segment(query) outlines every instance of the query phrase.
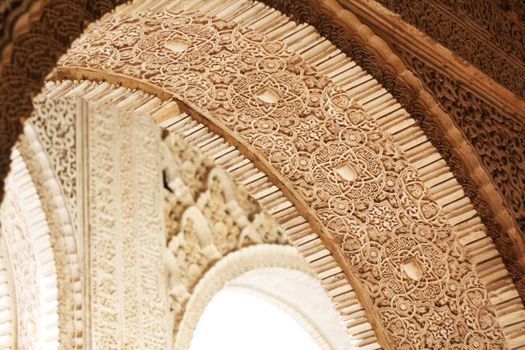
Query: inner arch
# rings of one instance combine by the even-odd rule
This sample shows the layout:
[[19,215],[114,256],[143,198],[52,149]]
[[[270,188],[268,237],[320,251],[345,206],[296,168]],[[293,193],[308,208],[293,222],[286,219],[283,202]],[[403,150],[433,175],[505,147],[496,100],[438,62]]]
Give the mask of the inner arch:
[[[288,246],[264,244],[244,248],[226,256],[215,265],[204,275],[195,288],[191,297],[188,302],[175,342],[178,349],[188,349],[191,339],[199,335],[194,333],[199,327],[202,316],[206,314],[206,308],[221,291],[233,291],[250,294],[272,304],[290,315],[314,340],[321,350],[334,350],[353,349],[355,344],[361,345],[356,338],[352,340],[344,326],[344,322],[352,322],[348,319],[343,320],[334,308],[319,282],[296,249]],[[263,328],[258,331],[265,333],[264,322],[258,324]],[[257,314],[250,312],[250,318],[257,318]],[[225,323],[229,315],[225,314]]]
[[286,312],[257,296],[239,291],[228,289],[219,292],[208,305],[201,318],[194,333],[190,350],[206,350],[214,347],[222,349],[239,350],[249,349],[256,350],[274,349],[279,350],[298,348],[305,350],[319,350],[320,348],[304,329]]

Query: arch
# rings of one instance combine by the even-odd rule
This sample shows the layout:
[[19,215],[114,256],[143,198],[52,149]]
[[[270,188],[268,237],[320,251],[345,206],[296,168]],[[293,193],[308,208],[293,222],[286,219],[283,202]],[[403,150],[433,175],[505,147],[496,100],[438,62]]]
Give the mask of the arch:
[[[287,310],[298,320],[323,349],[341,349],[352,346],[344,329],[329,329],[342,326],[336,322],[341,322],[337,314],[330,310],[331,305],[322,310],[315,309],[315,305],[308,305],[297,300],[297,295],[314,295],[312,302],[317,305],[327,306],[319,298],[325,297],[317,281],[317,287],[311,280],[304,277],[313,277],[312,272],[307,264],[292,246],[261,244],[244,248],[229,254],[211,268],[199,281],[187,305],[175,343],[181,349],[188,349],[199,320],[207,305],[216,293],[225,288],[244,291],[264,298]],[[307,287],[308,291],[297,290],[295,298],[288,294],[287,289],[279,290],[280,285],[288,276],[290,287]],[[256,274],[264,275],[265,271],[274,279],[268,279],[276,289],[272,289],[272,294],[263,285],[265,280],[257,280]],[[313,320],[316,310],[319,320]],[[338,342],[334,347],[334,342]]]
[[[518,258],[525,249],[523,238],[499,191],[515,197],[516,190],[509,190],[504,186],[498,190],[477,158],[470,155],[477,153],[462,136],[460,131],[436,103],[440,96],[434,98],[421,88],[429,83],[416,78],[403,62],[400,56],[389,48],[386,42],[352,13],[336,1],[320,2],[316,0],[282,1],[262,0],[267,4],[286,13],[299,21],[310,23],[326,36],[344,52],[355,57],[357,62],[379,80],[420,123],[426,135],[440,151],[480,215],[497,247],[523,298],[525,294],[524,280],[525,262]],[[54,63],[70,44],[73,39],[79,36],[84,26],[125,1],[117,0],[105,0],[96,2],[66,1],[37,1],[21,6],[21,13],[9,14],[6,27],[14,28],[5,32],[2,47],[2,87],[0,95],[2,102],[2,120],[13,127],[5,128],[1,146],[4,155],[0,168],[4,175],[0,177],[2,182],[9,166],[8,151],[21,131],[20,120],[27,118],[32,108],[29,96],[36,94],[41,87],[45,76],[51,71]],[[366,11],[384,13],[377,6]],[[511,106],[516,99],[506,99],[506,106]],[[501,95],[491,97],[498,106]],[[64,24],[56,31],[56,23]],[[447,55],[446,59],[455,59],[453,55]],[[445,101],[449,106],[457,101]],[[503,95],[508,96],[508,91],[503,89]],[[489,167],[498,166],[494,161]]]
[[[177,349],[184,349],[189,346],[193,329],[200,315],[210,298],[229,280],[228,276],[236,276],[240,273],[256,268],[276,266],[298,269],[312,275],[312,272],[294,247],[289,246],[282,232],[266,213],[251,200],[241,186],[236,186],[228,174],[216,166],[207,165],[202,154],[188,144],[179,136],[170,133],[163,142],[171,146],[172,157],[168,157],[177,173],[170,176],[170,183],[176,183],[179,193],[192,193],[191,198],[184,198],[183,202],[165,202],[171,214],[165,215],[166,221],[171,220],[178,223],[177,234],[168,233],[169,237],[166,252],[166,261],[169,273],[168,282],[169,295],[172,300],[171,310],[175,316],[174,331],[174,343]],[[336,319],[340,338],[347,339],[346,329],[340,326],[340,320],[331,305],[327,305]],[[292,295],[299,306],[304,304],[298,291]],[[204,233],[209,233],[208,238],[202,241],[198,239]],[[191,217],[200,219],[200,225],[194,225],[195,221]],[[319,283],[316,279],[318,292],[323,293]],[[196,177],[199,181],[191,181]],[[329,304],[329,299],[323,295]],[[307,310],[307,304],[302,309]],[[198,168],[205,168],[204,172]],[[206,174],[201,176],[194,174]]]
[[[275,96],[275,94],[272,94],[271,91],[266,91],[266,94],[262,94],[260,95],[268,96],[272,97],[272,95]],[[197,114],[193,115],[197,118],[199,117],[199,114]],[[108,76],[105,76],[105,78],[108,78]],[[159,93],[159,95],[163,95],[161,94]],[[202,119],[202,115],[201,113],[201,117]],[[143,86],[142,86],[143,88],[145,87]],[[183,107],[185,106],[183,105],[182,105]],[[201,130],[200,128],[199,130]],[[169,94],[168,95],[169,97]]]
[[58,349],[59,328],[58,321],[57,275],[54,252],[52,248],[49,227],[37,192],[26,165],[19,151],[14,149],[11,157],[12,163],[12,170],[7,178],[6,195],[5,199],[0,207],[0,216],[2,220],[1,233],[3,262],[6,266],[7,272],[7,279],[1,282],[8,285],[8,293],[3,295],[11,297],[10,308],[2,321],[2,326],[8,333],[11,328],[10,344],[3,344],[10,348],[39,348]]
[[[63,64],[67,66],[59,71],[59,75],[64,76],[71,76],[75,78],[86,77],[95,78],[97,75],[102,76],[107,80],[122,83],[129,87],[139,87],[147,91],[156,92],[158,96],[169,96],[170,94],[167,88],[175,89],[185,85],[185,81],[177,81],[177,77],[172,76],[168,77],[165,73],[163,77],[162,64],[158,64],[154,60],[148,61],[148,57],[150,59],[156,55],[160,55],[158,58],[160,63],[162,63],[162,60],[174,54],[177,58],[178,62],[189,62],[189,58],[194,60],[203,59],[208,52],[205,51],[213,51],[213,42],[210,38],[215,35],[217,38],[222,34],[216,34],[222,31],[229,34],[225,36],[232,40],[238,40],[241,44],[244,44],[254,50],[261,49],[249,44],[242,43],[243,38],[244,35],[249,38],[245,42],[254,41],[260,41],[263,50],[266,50],[267,55],[277,54],[281,56],[276,60],[277,62],[272,62],[265,73],[264,68],[260,72],[261,76],[267,76],[276,71],[279,71],[279,58],[283,58],[286,63],[282,65],[290,64],[290,66],[297,64],[297,70],[306,76],[311,73],[311,78],[310,82],[311,86],[315,86],[317,84],[316,79],[320,79],[311,71],[308,71],[309,66],[301,61],[300,57],[294,57],[288,53],[283,48],[284,46],[278,42],[265,41],[266,39],[260,35],[243,28],[216,20],[205,18],[192,14],[190,19],[180,14],[176,15],[171,14],[168,12],[159,13],[141,14],[141,16],[151,16],[149,24],[160,18],[164,21],[162,26],[169,26],[170,18],[175,18],[172,23],[178,23],[178,21],[187,24],[196,24],[196,26],[201,25],[204,27],[209,26],[210,28],[204,29],[206,34],[204,34],[211,37],[207,37],[194,38],[196,45],[192,48],[192,39],[188,39],[187,35],[190,37],[195,34],[186,28],[183,36],[182,34],[182,40],[186,43],[182,52],[180,50],[180,46],[177,46],[176,52],[171,49],[175,46],[171,45],[165,46],[165,42],[168,38],[163,41],[156,39],[148,38],[153,43],[154,51],[150,51],[150,57],[146,53],[141,61],[138,60],[134,62],[139,64],[139,66],[133,66],[133,56],[127,56],[121,60],[116,60],[112,62],[113,58],[118,57],[113,54],[106,55],[109,52],[117,52],[116,48],[105,47],[104,52],[100,51],[98,52],[102,54],[99,58],[103,63],[102,67],[97,67],[97,64],[90,67],[88,63],[85,69],[80,69],[77,67],[86,64],[87,53],[91,48],[88,41],[80,42],[78,47],[82,49],[72,53],[70,56],[63,60]],[[328,234],[326,233],[330,221],[322,223],[319,222],[324,218],[317,216],[320,214],[312,211],[308,204],[304,204],[313,198],[304,199],[305,194],[307,192],[306,188],[303,193],[294,193],[294,189],[290,189],[297,183],[297,178],[295,183],[288,178],[296,169],[294,164],[287,164],[288,159],[285,157],[292,157],[292,161],[295,161],[293,151],[288,154],[285,152],[297,146],[295,145],[289,145],[285,139],[281,136],[277,136],[272,144],[272,136],[276,135],[278,130],[271,130],[276,125],[271,125],[271,122],[260,126],[260,130],[264,130],[263,134],[268,133],[265,135],[257,135],[253,128],[253,125],[250,126],[250,120],[232,120],[240,115],[235,116],[235,112],[233,116],[224,114],[224,111],[206,110],[208,107],[205,103],[211,103],[212,97],[208,96],[202,86],[206,86],[207,82],[203,79],[199,82],[199,78],[195,77],[195,71],[192,74],[191,67],[177,67],[180,69],[186,74],[187,81],[191,81],[193,85],[185,92],[181,92],[182,95],[180,100],[184,100],[185,103],[178,104],[180,108],[186,111],[199,121],[205,123],[206,125],[211,131],[224,135],[228,141],[238,147],[241,152],[245,156],[256,163],[258,167],[264,170],[266,174],[261,174],[247,166],[249,171],[254,171],[247,176],[240,177],[241,183],[243,179],[249,185],[257,181],[261,181],[256,186],[261,186],[264,190],[265,175],[269,177],[272,181],[278,185],[282,191],[286,194],[288,198],[295,206],[304,217],[308,218],[309,224],[313,226],[315,231],[320,232],[320,236],[324,239],[323,243],[330,248],[329,250],[334,254],[339,264],[345,268],[345,259],[350,260],[354,259],[353,263],[354,267],[360,264],[359,259],[354,256],[350,256],[347,250],[347,255],[342,254],[341,250],[336,250],[341,248],[334,247],[334,244],[326,237],[335,238],[337,240],[339,234],[339,243],[347,247],[356,247],[361,245],[357,244],[349,244],[347,240],[352,240],[350,232],[348,236],[340,235],[340,232],[333,231]],[[348,103],[351,99],[348,95],[337,90],[335,86],[329,84],[321,85],[320,90],[327,95],[320,97],[321,104],[325,103],[322,108],[319,109],[321,115],[326,112],[326,116],[330,115],[335,121],[330,120],[326,118],[322,121],[327,121],[328,126],[326,127],[327,135],[331,134],[334,138],[334,140],[329,141],[331,148],[327,153],[328,153],[324,159],[320,151],[318,154],[321,159],[315,165],[319,165],[318,169],[323,169],[318,172],[318,179],[328,179],[326,183],[328,188],[335,190],[334,194],[342,188],[342,191],[347,191],[346,194],[350,194],[352,200],[356,200],[358,201],[363,199],[363,189],[374,192],[374,188],[378,189],[374,184],[374,176],[384,176],[379,173],[374,175],[373,172],[367,175],[369,179],[367,180],[360,178],[361,181],[349,185],[338,180],[338,174],[337,169],[341,167],[348,167],[347,162],[350,160],[352,164],[349,166],[354,167],[362,166],[359,170],[361,176],[369,170],[366,162],[371,160],[374,164],[374,157],[371,153],[366,151],[366,146],[364,152],[360,151],[354,154],[351,150],[345,153],[344,148],[347,146],[351,146],[353,142],[355,148],[358,143],[351,139],[347,140],[340,139],[341,134],[334,136],[333,130],[337,130],[339,127],[342,131],[346,128],[351,129],[350,125],[359,125],[361,132],[365,128],[370,128],[367,130],[376,136],[377,140],[383,138],[385,133],[378,128],[374,121],[368,119],[364,111],[359,106]],[[263,117],[273,117],[278,116],[286,121],[283,125],[280,119],[278,126],[282,131],[284,130],[291,134],[290,129],[286,130],[286,123],[294,123],[290,120],[286,120],[286,115],[282,112],[283,108],[288,113],[292,112],[293,114],[294,109],[301,109],[301,99],[305,98],[299,94],[288,96],[279,94],[279,90],[283,89],[284,83],[277,78],[276,80],[269,79],[268,82],[271,86],[257,86],[258,83],[245,77],[242,78],[246,78],[242,82],[237,82],[240,90],[235,91],[235,86],[229,89],[228,93],[233,93],[237,97],[239,97],[240,106],[235,106],[238,108],[243,108],[243,112],[247,115],[257,115],[258,112]],[[424,210],[429,216],[422,218],[423,222],[429,223],[431,227],[436,225],[444,230],[441,232],[442,238],[454,247],[451,251],[455,251],[457,249],[458,252],[462,250],[461,244],[453,238],[450,228],[438,213],[439,211],[438,207],[434,206],[433,202],[424,195],[425,191],[425,185],[418,181],[418,175],[415,173],[410,176],[410,182],[414,181],[407,188],[408,193],[405,193],[401,196],[407,195],[408,202],[412,201],[418,204],[411,204],[418,206],[422,204]],[[166,109],[157,113],[157,120],[161,122],[161,126],[167,127],[169,129],[178,129],[178,131],[183,133],[197,143],[204,140],[205,141],[209,134],[204,126],[194,123],[188,122],[188,118],[184,115],[178,115],[170,118],[170,112],[166,113]],[[213,158],[222,158],[221,160],[227,163],[234,158],[239,156],[239,153],[232,148],[229,149],[226,145],[222,146],[220,142],[215,138],[212,142],[217,141],[218,149],[210,150]],[[371,304],[380,305],[381,303],[376,300],[368,301],[366,294],[362,292],[362,287],[359,282],[354,280],[354,288],[357,284],[357,292],[361,294],[361,300],[364,301],[365,308]],[[387,135],[386,138],[382,141],[389,145],[388,150],[381,154],[383,157],[387,151],[392,151],[391,157],[402,162],[402,156],[395,153],[396,146],[390,144],[390,140]],[[115,22],[107,24],[109,25],[103,29],[98,29],[100,30],[99,34],[103,32],[108,32],[114,29],[118,33],[118,28],[117,19]],[[276,211],[289,210],[289,214],[294,215],[294,213],[291,204],[286,203],[277,207]],[[330,223],[339,228],[344,226],[346,224],[345,219],[340,219],[343,221],[339,222],[337,217]],[[268,153],[268,150],[261,147],[257,149],[257,145],[272,145],[275,147],[273,155]],[[392,268],[396,269],[405,263],[404,258],[400,257],[399,260],[393,263]],[[140,18],[134,18],[130,16],[122,22],[128,25],[134,21],[140,22]],[[351,279],[360,273],[350,273],[350,267],[346,264],[346,276]],[[316,209],[325,205],[326,208],[331,208],[329,203],[324,204],[322,199],[315,204],[319,207],[312,206]],[[283,97],[291,98],[291,101],[284,101],[280,105],[278,101],[274,107],[271,104]],[[398,325],[391,323],[388,325],[391,327],[389,336],[396,338],[395,331],[391,331]],[[333,153],[337,154],[337,151],[343,151],[342,155],[331,158],[330,151],[336,151]],[[370,317],[375,317],[373,316],[381,312],[374,312],[372,307],[370,308],[368,313]],[[434,261],[439,265],[449,258],[448,251],[449,251],[447,247],[445,255],[448,257],[441,261]],[[112,69],[113,73],[98,71],[97,73],[97,68]],[[434,253],[440,249],[429,248],[428,253],[435,257]],[[391,340],[393,344],[399,345],[403,344],[402,340]],[[93,35],[93,37],[97,38],[97,30],[96,28],[88,35]],[[200,47],[206,52],[199,52],[197,56],[194,51]],[[248,94],[243,89],[248,87],[248,93],[256,94],[254,96],[242,96]],[[425,268],[423,263],[420,262],[415,265],[425,270]],[[141,74],[145,71],[140,69],[147,66],[148,67],[146,75]],[[393,123],[392,128],[396,131],[396,127],[401,128],[403,127]],[[169,29],[178,30],[177,24],[175,24]],[[243,62],[238,62],[232,61],[232,66],[241,63],[241,67]],[[308,168],[312,163],[307,160],[305,164]],[[118,43],[114,46],[123,45],[124,48],[127,43]],[[143,52],[141,48],[137,48],[138,55]],[[407,162],[406,165],[400,167],[406,169],[410,167]],[[462,220],[465,220],[465,216],[470,215],[463,212]],[[202,63],[205,69],[201,70],[206,72],[206,62]],[[363,239],[367,239],[369,238],[368,234],[364,234]],[[243,69],[249,70],[249,62]],[[253,60],[257,60],[257,57],[245,57],[248,59],[252,58]],[[409,244],[410,238],[405,242],[399,244]],[[265,107],[260,103],[266,103],[270,105]],[[287,87],[289,91],[293,91],[293,87]],[[141,41],[147,46],[146,39]],[[308,106],[314,110],[317,106]],[[422,259],[427,261],[427,263],[431,261],[431,259],[427,260],[423,257]],[[162,87],[162,89],[155,87],[155,84]],[[327,98],[331,101],[326,102],[323,98]],[[395,249],[394,249],[388,253],[395,253]],[[415,212],[418,212],[420,209],[416,207]],[[186,49],[188,56],[184,57]],[[129,76],[135,75],[135,80]],[[323,125],[317,119],[318,125]],[[162,37],[162,30],[158,34]],[[370,168],[378,169],[374,165]],[[323,189],[316,189],[321,193]],[[375,146],[370,146],[370,149],[374,149]],[[453,209],[457,209],[457,206],[452,206]],[[282,71],[286,71],[287,67],[282,69]],[[457,258],[462,254],[460,253],[455,257]],[[263,46],[268,43],[268,48]],[[127,53],[131,52],[136,49],[132,49],[131,51],[127,51]],[[228,36],[231,32],[233,32],[232,36]],[[276,172],[273,170],[277,169],[281,170]],[[323,166],[328,164],[328,168],[324,167]],[[190,22],[194,19],[196,23]],[[409,194],[412,190],[416,192]],[[170,37],[169,40],[170,40],[176,40]],[[284,72],[283,75],[284,75],[290,72]],[[293,74],[292,74],[287,77],[293,77]],[[172,34],[164,33],[168,36]],[[97,53],[97,48],[93,50]],[[72,67],[67,67],[68,63]],[[194,110],[199,110],[199,114]],[[296,185],[299,189],[301,185]],[[243,102],[244,97],[247,101]],[[298,103],[294,104],[295,101],[299,101]],[[239,123],[234,125],[232,122]],[[436,226],[429,230],[432,231]],[[166,80],[161,80],[162,78],[166,78]],[[406,204],[404,205],[409,207],[411,206]],[[366,261],[367,257],[362,259]],[[478,278],[473,276],[474,280]],[[404,342],[408,344],[407,339]],[[328,108],[326,110],[321,109],[323,108]],[[197,21],[194,17],[198,17]],[[234,36],[238,34],[238,38]],[[253,87],[249,85],[253,83]],[[241,128],[245,126],[245,130]],[[240,138],[240,134],[244,139]],[[340,141],[340,145],[336,143]],[[380,147],[375,150],[382,149]],[[442,202],[446,204],[450,202]],[[431,238],[428,242],[432,242]],[[447,260],[447,264],[451,263]],[[375,288],[370,286],[367,288]],[[381,322],[385,322],[384,318]],[[268,159],[265,162],[264,158]],[[361,271],[361,276],[364,274]],[[500,343],[500,340],[495,342]],[[196,63],[192,61],[191,64]],[[330,125],[333,121],[335,123]],[[432,246],[433,242],[429,244]],[[376,166],[381,167],[379,164]],[[426,269],[429,270],[427,265]],[[215,29],[209,29],[213,27]],[[214,56],[211,53],[210,56]],[[290,61],[286,61],[287,58]],[[209,88],[213,88],[210,85]],[[233,101],[232,104],[236,104]],[[355,129],[350,131],[356,131]],[[332,209],[336,209],[334,206]],[[450,233],[444,233],[448,231]],[[208,66],[210,70],[212,69]],[[300,86],[300,81],[298,83]],[[275,119],[273,121],[275,124]]]
[[[24,127],[24,133],[18,146],[21,154],[27,165],[29,175],[34,183],[49,227],[50,237],[58,277],[57,282],[58,294],[59,342],[64,348],[73,349],[79,349],[83,347],[84,340],[83,315],[85,311],[82,298],[82,254],[80,250],[82,240],[78,235],[76,216],[76,204],[73,200],[73,196],[69,192],[76,188],[76,180],[69,184],[64,186],[64,181],[71,180],[72,176],[76,175],[76,171],[71,161],[71,156],[63,156],[68,152],[76,155],[75,148],[71,143],[75,141],[74,129],[70,124],[75,124],[74,117],[76,110],[76,104],[71,101],[62,104],[56,108],[51,108],[50,103],[44,99],[35,99],[36,107],[32,117],[32,123],[27,123]],[[61,133],[62,142],[53,141],[48,137],[53,133],[47,133],[47,128],[54,128]],[[70,129],[61,131],[59,125]]]

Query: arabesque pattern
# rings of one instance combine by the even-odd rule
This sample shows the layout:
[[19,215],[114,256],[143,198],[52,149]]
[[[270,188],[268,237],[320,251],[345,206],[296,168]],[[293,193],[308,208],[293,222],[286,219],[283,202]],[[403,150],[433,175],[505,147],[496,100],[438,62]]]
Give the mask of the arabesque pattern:
[[[174,329],[173,338],[178,336],[180,323],[186,312],[193,313],[195,311],[187,308],[187,304],[196,286],[208,270],[228,254],[248,246],[260,244],[278,244],[285,245],[287,241],[282,230],[249,196],[243,188],[234,184],[230,176],[223,170],[217,167],[213,167],[210,161],[178,135],[170,133],[162,142],[165,186],[164,191],[164,220],[166,225],[167,243],[164,256],[167,273],[167,286]],[[178,349],[185,349],[186,345],[175,343]]]
[[359,287],[370,299],[369,317],[377,317],[380,324],[388,333],[388,342],[399,349],[450,349],[507,348],[484,288],[467,257],[421,180],[388,135],[347,96],[296,55],[288,52],[282,42],[268,40],[262,35],[234,24],[196,14],[163,12],[147,12],[102,23],[78,42],[60,64],[110,71],[143,80],[178,94],[181,99],[233,132],[233,136],[250,144],[250,150],[266,159],[279,177],[285,179],[292,192],[304,202],[312,221],[325,228],[321,235],[336,242],[339,255],[343,255],[358,279]]

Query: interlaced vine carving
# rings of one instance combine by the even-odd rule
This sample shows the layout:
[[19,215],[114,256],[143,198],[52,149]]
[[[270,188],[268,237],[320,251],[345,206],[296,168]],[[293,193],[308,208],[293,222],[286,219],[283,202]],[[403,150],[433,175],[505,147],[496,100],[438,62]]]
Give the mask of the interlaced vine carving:
[[77,102],[72,98],[48,99],[42,96],[34,101],[34,111],[30,120],[37,132],[39,140],[44,148],[50,160],[54,173],[60,182],[71,216],[71,221],[76,227],[77,221],[77,183],[77,179],[76,124]]
[[115,18],[102,23],[74,46],[60,64],[107,70],[141,79],[174,92],[186,102],[214,118],[251,145],[251,150],[262,156],[307,204],[307,209],[325,230],[322,234],[335,241],[358,278],[361,287],[369,297],[381,325],[389,334],[389,339],[396,348],[430,349],[441,348],[506,348],[505,342],[484,288],[442,214],[418,176],[389,137],[345,94],[296,55],[289,53],[282,42],[268,40],[262,35],[234,24],[194,14],[164,12],[147,12],[121,19]]
[[[438,2],[428,0],[415,2],[404,0],[378,0],[382,5],[396,13],[400,14],[404,20],[418,28],[449,49],[470,62],[519,96],[525,97],[525,81],[521,78],[525,73],[525,64],[523,54],[523,26],[510,26],[506,32],[499,34],[504,38],[512,38],[507,41],[512,41],[520,49],[510,50],[505,50],[490,44],[487,40],[479,35],[481,28],[477,30],[454,18],[451,11],[444,11],[442,6],[438,6]],[[503,17],[491,16],[488,23],[504,23]],[[476,8],[483,9],[477,1]],[[521,37],[516,38],[517,34]],[[518,54],[519,58],[514,55]]]

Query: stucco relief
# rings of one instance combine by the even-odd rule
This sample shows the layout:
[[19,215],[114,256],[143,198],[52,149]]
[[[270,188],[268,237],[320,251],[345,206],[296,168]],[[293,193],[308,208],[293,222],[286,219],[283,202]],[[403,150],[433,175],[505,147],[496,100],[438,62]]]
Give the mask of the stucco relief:
[[[300,23],[306,22],[313,26],[336,46],[352,58],[376,79],[390,92],[418,123],[425,135],[437,149],[473,204],[504,260],[506,266],[519,290],[522,300],[525,298],[524,269],[517,257],[522,255],[522,236],[519,230],[524,228],[507,221],[504,216],[495,217],[490,213],[500,210],[501,206],[492,204],[494,197],[484,193],[488,185],[481,184],[472,169],[482,166],[481,162],[469,165],[467,156],[456,153],[462,147],[448,140],[446,136],[451,130],[440,125],[435,112],[426,107],[421,95],[425,88],[435,89],[434,97],[445,111],[452,110],[453,115],[465,110],[494,110],[496,104],[481,96],[479,101],[473,92],[476,87],[469,84],[456,85],[457,76],[446,77],[447,84],[454,82],[452,91],[461,88],[469,99],[459,98],[458,94],[441,89],[444,84],[438,83],[428,67],[422,68],[413,57],[421,48],[414,44],[412,53],[407,55],[403,50],[394,52],[383,44],[393,44],[393,35],[384,36],[379,34],[381,28],[368,28],[364,32],[365,24],[357,22],[354,14],[337,2],[328,3],[315,0],[263,0],[263,2],[285,13]],[[491,155],[487,159],[494,159],[505,154],[496,145],[501,145],[500,134],[506,134],[505,139],[517,139],[521,136],[509,131],[509,125],[519,130],[523,125],[504,113],[493,113],[481,113],[483,118],[470,124],[464,134],[471,136],[483,131],[486,123],[496,126],[481,139],[488,140],[479,152]],[[519,167],[519,157],[505,156],[500,167],[498,162],[492,161],[490,167],[500,179],[508,172],[504,167]],[[508,181],[499,181],[497,192],[519,195],[522,191],[513,177]],[[423,79],[421,89],[416,84],[406,79],[408,71],[416,73],[421,70],[427,74],[430,80]],[[522,204],[507,195],[507,206],[515,213],[520,213]],[[399,55],[408,67],[402,69],[402,77],[398,67],[392,66]],[[524,9],[517,0],[511,7]],[[502,1],[495,1],[491,5],[503,6]],[[390,28],[391,23],[387,23],[384,28]],[[475,1],[475,7],[480,8],[479,4]],[[380,37],[387,42],[377,41]],[[469,0],[464,6],[471,5]],[[470,79],[465,76],[460,79]]]
[[414,71],[421,78],[467,136],[471,143],[476,149],[483,164],[490,172],[493,180],[499,188],[512,210],[521,229],[525,229],[525,199],[520,190],[525,187],[525,174],[521,169],[525,159],[524,149],[525,145],[525,125],[520,121],[519,116],[513,116],[492,106],[478,94],[470,91],[465,87],[427,64],[407,50],[395,44],[394,48]]
[[14,281],[16,293],[16,307],[18,323],[18,328],[17,341],[19,349],[36,349],[38,342],[38,330],[41,310],[38,301],[40,297],[40,291],[38,283],[36,259],[33,253],[32,248],[31,240],[28,234],[28,227],[26,223],[19,203],[16,198],[16,194],[8,194],[2,204],[1,216],[2,224],[1,231],[3,238],[11,251],[9,258],[13,272]]
[[[286,244],[286,239],[283,232],[268,214],[264,213],[242,187],[235,185],[229,175],[221,169],[216,167],[199,152],[180,137],[174,134],[170,134],[165,137],[161,146],[163,150],[164,186],[164,218],[166,226],[167,240],[165,259],[168,292],[174,330],[173,339],[176,339],[181,320],[186,312],[195,312],[186,308],[189,299],[196,285],[211,267],[229,253],[254,244]],[[175,342],[174,346],[181,346]]]
[[36,189],[18,149],[14,149],[11,157],[13,170],[9,175],[6,182],[6,195],[0,207],[0,231],[7,253],[7,259],[12,278],[12,289],[14,302],[11,306],[15,315],[16,324],[15,328],[17,333],[13,343],[17,349],[58,349],[57,278],[54,256],[51,246],[49,228]]
[[41,95],[34,102],[34,109],[30,123],[34,126],[39,141],[44,149],[46,154],[49,158],[53,172],[60,183],[64,198],[66,199],[71,221],[76,228],[77,225],[77,180],[78,176],[77,169],[77,151],[76,147],[77,143],[77,126],[76,119],[78,106],[75,100],[71,98],[49,99]]
[[87,130],[89,142],[86,151],[88,166],[86,170],[87,182],[87,215],[85,219],[89,224],[83,234],[87,243],[84,248],[89,259],[86,274],[86,282],[89,299],[88,311],[90,316],[89,335],[93,349],[166,349],[168,340],[167,303],[164,291],[163,250],[165,237],[162,216],[161,175],[159,152],[160,130],[150,121],[102,104],[87,104]]
[[[79,246],[76,235],[75,225],[70,216],[71,209],[67,204],[72,202],[76,205],[78,198],[74,197],[67,199],[64,195],[59,178],[55,175],[49,156],[41,143],[33,126],[29,123],[25,125],[24,134],[18,147],[26,164],[39,197],[41,198],[42,208],[49,226],[51,244],[53,248],[53,253],[57,271],[58,304],[57,306],[59,326],[59,342],[65,349],[82,349],[84,345],[83,312],[84,302],[82,296],[81,256],[79,254]],[[57,144],[63,142],[56,139]],[[60,113],[55,116],[60,119]],[[52,120],[54,115],[48,115]]]
[[80,39],[60,64],[107,70],[141,79],[173,92],[186,102],[233,131],[233,137],[247,141],[252,151],[262,156],[306,203],[306,209],[324,230],[321,234],[337,243],[339,254],[344,255],[370,300],[382,327],[387,330],[390,343],[400,348],[475,348],[480,347],[505,348],[505,342],[484,288],[442,214],[418,176],[389,137],[350,98],[295,55],[289,53],[281,42],[267,40],[264,36],[231,23],[194,14],[163,12],[148,12],[102,23],[85,37]]

